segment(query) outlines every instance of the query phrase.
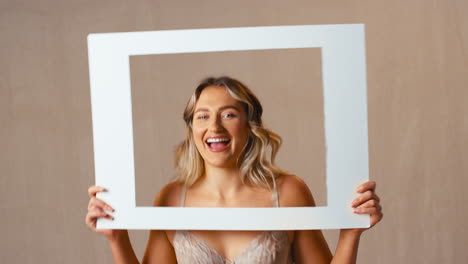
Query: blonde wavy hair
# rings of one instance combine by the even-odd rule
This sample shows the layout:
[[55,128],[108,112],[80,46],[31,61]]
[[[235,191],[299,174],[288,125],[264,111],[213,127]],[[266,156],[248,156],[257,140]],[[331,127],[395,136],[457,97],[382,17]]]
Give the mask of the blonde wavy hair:
[[218,86],[225,87],[231,96],[242,104],[247,115],[247,119],[250,131],[247,142],[237,162],[240,172],[241,181],[252,186],[272,189],[275,183],[274,179],[287,172],[285,172],[274,165],[276,155],[281,145],[282,141],[280,136],[264,127],[261,118],[263,109],[259,101],[250,89],[238,80],[225,76],[217,78],[211,77],[204,80],[199,84],[194,93],[189,100],[183,114],[183,118],[187,126],[187,131],[184,141],[180,143],[175,152],[175,165],[177,172],[176,181],[189,187],[205,174],[204,161],[198,151],[193,138],[192,123],[196,104],[203,90],[210,86]]

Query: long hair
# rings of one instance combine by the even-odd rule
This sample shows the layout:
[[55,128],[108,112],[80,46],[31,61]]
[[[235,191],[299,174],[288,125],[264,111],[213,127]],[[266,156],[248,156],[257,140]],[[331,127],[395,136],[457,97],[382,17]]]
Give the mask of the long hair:
[[204,161],[197,149],[193,138],[192,123],[196,104],[202,92],[206,87],[213,86],[218,86],[225,87],[231,96],[242,104],[247,116],[249,130],[249,136],[237,163],[239,167],[241,182],[253,186],[269,189],[273,188],[274,180],[281,175],[287,173],[275,166],[274,161],[282,141],[280,136],[264,127],[262,121],[262,115],[263,109],[259,101],[250,89],[238,80],[225,76],[217,78],[211,77],[204,80],[199,84],[194,93],[189,100],[183,114],[183,118],[187,127],[187,131],[184,141],[177,147],[175,155],[175,166],[177,170],[177,176],[176,181],[189,187],[205,174]]

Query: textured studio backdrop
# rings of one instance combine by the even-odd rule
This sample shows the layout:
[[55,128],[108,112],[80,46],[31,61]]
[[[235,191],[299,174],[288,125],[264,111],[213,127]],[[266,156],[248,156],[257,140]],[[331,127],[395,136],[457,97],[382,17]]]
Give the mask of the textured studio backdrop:
[[[377,181],[385,216],[382,222],[362,236],[358,259],[358,263],[466,263],[468,259],[466,217],[468,174],[468,30],[468,2],[462,0],[408,1],[224,1],[61,1],[57,0],[37,1],[0,0],[0,243],[0,257],[4,263],[112,263],[111,254],[105,239],[90,231],[84,223],[88,199],[86,189],[94,183],[93,151],[90,96],[86,36],[91,33],[203,28],[360,23],[366,24],[369,131],[370,178]],[[304,178],[320,206],[326,204],[320,52],[316,49],[256,51],[195,54],[136,56],[131,58],[137,200],[138,205],[150,205],[157,191],[173,176],[173,149],[185,133],[181,110],[197,82],[208,75],[228,74],[243,81],[257,93],[265,108],[265,124],[283,137],[284,143],[277,160],[281,167]],[[131,231],[131,237],[136,253],[141,258],[146,245],[147,231]],[[332,250],[336,245],[338,231],[325,231]]]

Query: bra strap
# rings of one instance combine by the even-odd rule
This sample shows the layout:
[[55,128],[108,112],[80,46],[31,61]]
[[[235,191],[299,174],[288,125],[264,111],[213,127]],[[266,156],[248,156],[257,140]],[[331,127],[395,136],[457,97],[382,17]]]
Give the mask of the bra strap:
[[179,204],[180,207],[184,207],[185,206],[185,202],[186,192],[187,190],[185,185],[183,185],[181,190]]
[[273,188],[272,195],[273,207],[280,207],[279,204],[279,196],[278,192],[275,178],[273,178]]

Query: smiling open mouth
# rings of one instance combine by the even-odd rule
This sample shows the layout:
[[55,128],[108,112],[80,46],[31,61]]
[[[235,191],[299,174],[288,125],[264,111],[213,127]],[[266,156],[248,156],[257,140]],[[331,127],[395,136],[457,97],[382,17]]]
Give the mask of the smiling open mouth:
[[231,140],[227,138],[210,138],[206,140],[207,146],[208,144],[209,149],[215,152],[219,152],[225,150],[230,144]]

